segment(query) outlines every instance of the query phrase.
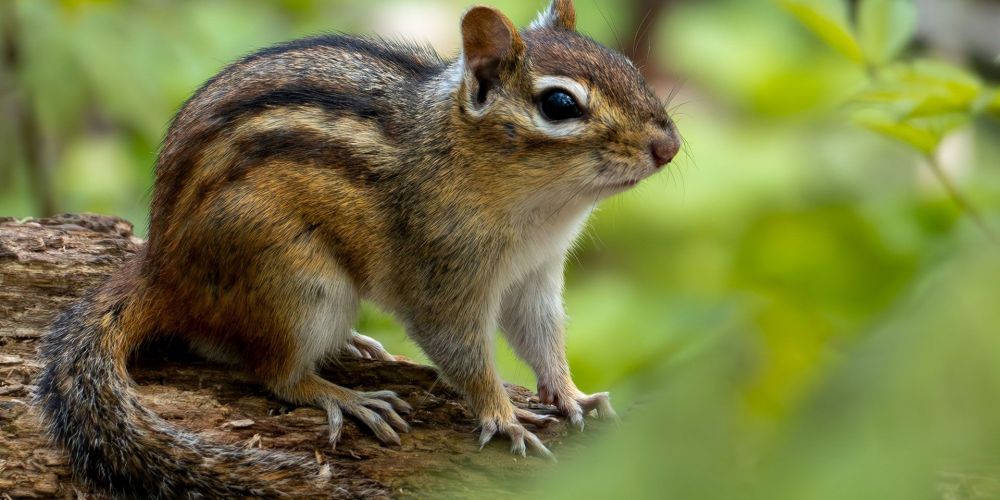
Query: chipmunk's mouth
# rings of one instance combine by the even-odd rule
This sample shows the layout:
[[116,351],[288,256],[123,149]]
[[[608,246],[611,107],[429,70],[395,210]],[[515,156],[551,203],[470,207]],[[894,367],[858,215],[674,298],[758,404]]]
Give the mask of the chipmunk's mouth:
[[610,161],[600,167],[598,178],[593,184],[594,186],[593,190],[600,197],[605,197],[629,190],[637,185],[644,180],[652,175],[655,171],[629,164],[624,162]]
[[596,193],[599,198],[603,198],[626,191],[637,185],[643,179],[631,179],[631,180],[603,183],[599,184],[594,187],[593,192]]
[[611,191],[626,190],[634,187],[649,177],[650,174],[643,172],[632,172],[629,174],[618,176],[608,176],[595,183],[598,189]]

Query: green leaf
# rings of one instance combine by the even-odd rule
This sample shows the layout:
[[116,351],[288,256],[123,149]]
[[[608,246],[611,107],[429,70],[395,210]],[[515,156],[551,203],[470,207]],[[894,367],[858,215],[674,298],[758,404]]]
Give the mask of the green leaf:
[[779,0],[782,7],[795,16],[802,24],[833,49],[857,64],[861,65],[865,64],[865,56],[848,23],[847,6],[843,0]]
[[913,63],[891,65],[879,73],[877,80],[870,88],[858,94],[852,101],[865,105],[873,105],[890,113],[900,120],[930,117],[960,113],[970,115],[980,113],[984,106],[984,87],[977,77],[959,68],[939,62],[927,61],[918,61]]
[[883,136],[905,143],[925,155],[929,156],[934,154],[941,142],[949,133],[970,122],[971,116],[967,113],[942,114],[937,116],[906,119],[900,119],[883,110],[870,108],[856,112],[853,118],[856,123]]
[[940,139],[928,131],[899,122],[887,115],[867,112],[855,116],[855,121],[862,126],[889,138],[903,142],[926,155],[931,155],[937,149]]
[[922,59],[911,63],[895,65],[888,69],[884,76],[888,78],[894,78],[909,83],[929,86],[940,85],[947,86],[950,91],[972,94],[980,93],[982,87],[982,83],[979,77],[965,69],[941,61]]
[[911,40],[917,27],[917,10],[912,0],[862,0],[858,14],[858,36],[868,62],[874,65],[879,66],[891,61],[902,51]]

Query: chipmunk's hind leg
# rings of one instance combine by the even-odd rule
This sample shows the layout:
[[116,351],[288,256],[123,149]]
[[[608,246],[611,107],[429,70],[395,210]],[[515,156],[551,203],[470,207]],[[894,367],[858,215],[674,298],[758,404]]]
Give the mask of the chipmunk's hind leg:
[[397,432],[408,432],[409,426],[398,414],[410,412],[410,406],[391,391],[359,392],[336,385],[318,376],[315,369],[330,354],[343,352],[349,348],[359,349],[360,344],[372,358],[380,353],[389,356],[377,341],[358,334],[351,329],[359,310],[359,296],[347,274],[335,264],[315,265],[312,273],[300,280],[297,326],[296,330],[297,348],[294,352],[295,360],[284,366],[297,367],[283,375],[272,378],[269,387],[275,395],[292,403],[316,406],[327,410],[331,443],[335,446],[341,434],[344,414],[354,417],[373,431],[380,440],[387,443],[400,444]]
[[370,429],[383,443],[401,444],[397,432],[409,432],[409,425],[400,417],[399,413],[410,413],[411,406],[391,391],[361,392],[342,387],[325,380],[315,373],[310,372],[295,382],[270,386],[270,390],[277,396],[294,404],[311,405],[327,410],[331,444],[335,446],[342,432],[344,414],[354,417]]

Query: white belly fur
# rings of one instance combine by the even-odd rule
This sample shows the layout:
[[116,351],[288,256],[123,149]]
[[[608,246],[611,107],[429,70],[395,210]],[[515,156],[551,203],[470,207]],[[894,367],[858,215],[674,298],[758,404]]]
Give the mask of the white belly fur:
[[296,332],[296,344],[298,348],[299,366],[305,369],[314,369],[318,363],[341,350],[351,338],[352,328],[357,318],[360,300],[354,285],[342,270],[320,276],[304,276],[300,278],[302,284],[299,288],[302,292],[301,303],[301,315]]

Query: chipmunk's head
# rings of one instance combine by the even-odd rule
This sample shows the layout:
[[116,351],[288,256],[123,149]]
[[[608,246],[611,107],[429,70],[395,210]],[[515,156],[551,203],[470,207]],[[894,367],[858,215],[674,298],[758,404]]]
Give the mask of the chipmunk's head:
[[507,17],[495,9],[475,6],[465,14],[461,24],[463,40],[463,74],[456,106],[471,139],[479,143],[476,151],[483,151],[483,164],[490,165],[496,177],[517,185],[505,189],[533,190],[545,196],[572,197],[591,200],[622,191],[660,170],[678,154],[681,139],[667,112],[636,67],[625,56],[576,32],[573,0],[554,0],[528,28],[519,32]]

